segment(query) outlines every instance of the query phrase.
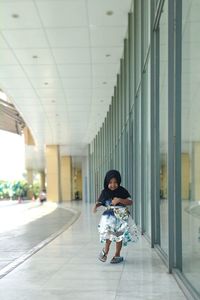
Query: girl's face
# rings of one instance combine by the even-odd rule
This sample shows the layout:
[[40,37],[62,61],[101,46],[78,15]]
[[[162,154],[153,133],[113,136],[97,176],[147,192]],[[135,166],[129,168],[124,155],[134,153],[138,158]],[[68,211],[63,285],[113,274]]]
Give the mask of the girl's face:
[[110,190],[114,190],[118,188],[118,184],[116,179],[114,178],[112,178],[109,183],[108,186],[108,187]]

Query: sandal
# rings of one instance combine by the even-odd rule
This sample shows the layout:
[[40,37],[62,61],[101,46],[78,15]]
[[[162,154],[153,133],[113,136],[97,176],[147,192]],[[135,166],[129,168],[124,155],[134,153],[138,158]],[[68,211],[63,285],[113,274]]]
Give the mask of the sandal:
[[107,256],[103,248],[99,255],[99,260],[103,262],[106,262],[107,258]]
[[123,257],[119,256],[115,256],[111,259],[110,263],[115,264],[115,263],[119,263],[123,261]]

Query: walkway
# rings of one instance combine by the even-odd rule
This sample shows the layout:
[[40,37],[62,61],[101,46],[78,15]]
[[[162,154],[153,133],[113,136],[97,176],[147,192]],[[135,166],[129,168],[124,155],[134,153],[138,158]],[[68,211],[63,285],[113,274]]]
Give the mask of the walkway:
[[47,202],[42,205],[37,201],[34,202],[30,201],[25,201],[19,204],[17,201],[1,201],[0,204],[0,278],[6,274],[10,270],[32,254],[41,248],[61,232],[62,232],[68,228],[76,217],[76,214],[72,211],[61,208],[55,203]]
[[[100,211],[95,215],[91,213],[91,205],[84,205],[82,208],[82,213],[78,220],[67,230],[11,272],[6,276],[0,280],[0,300],[30,300],[34,299],[41,300],[75,300],[81,299],[94,300],[102,299],[111,300],[124,300],[129,299],[142,300],[181,300],[185,298],[172,275],[167,274],[167,270],[158,256],[149,246],[145,239],[141,238],[137,244],[124,248],[123,253],[125,260],[124,264],[113,265],[108,262],[104,263],[97,260],[97,256],[102,246],[98,242],[97,228],[98,220],[100,216]],[[109,260],[113,253],[113,248],[109,256]],[[71,204],[76,207],[76,202]]]

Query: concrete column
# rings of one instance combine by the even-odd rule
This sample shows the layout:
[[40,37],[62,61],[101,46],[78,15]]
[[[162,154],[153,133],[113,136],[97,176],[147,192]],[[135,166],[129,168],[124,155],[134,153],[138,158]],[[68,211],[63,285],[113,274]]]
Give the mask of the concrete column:
[[40,175],[41,189],[44,189],[45,187],[45,173],[46,172],[42,171],[41,170]]
[[[34,170],[30,169],[25,170],[27,171],[27,180],[29,187],[31,185],[32,187],[33,183],[33,171]],[[32,191],[28,191],[27,197],[29,198],[27,199],[32,199],[33,195],[33,192]]]
[[60,178],[60,163],[59,150],[59,146],[57,145],[47,145],[46,148],[46,166],[47,172],[46,176],[47,182],[47,199],[51,201],[60,202],[61,200]]
[[200,201],[200,142],[194,142],[193,145],[193,153],[192,158],[193,162],[192,167],[192,200],[195,201]]
[[25,144],[28,145],[36,146],[35,145],[35,143],[31,133],[28,127],[24,127],[23,131]]
[[182,192],[181,190],[182,198],[182,199],[187,200],[189,200],[189,192],[190,174],[190,167],[189,154],[187,153],[182,153],[181,156],[181,169],[182,173],[181,182]]
[[72,200],[72,161],[70,156],[61,156],[60,160],[61,166],[61,195],[62,201],[68,201]]

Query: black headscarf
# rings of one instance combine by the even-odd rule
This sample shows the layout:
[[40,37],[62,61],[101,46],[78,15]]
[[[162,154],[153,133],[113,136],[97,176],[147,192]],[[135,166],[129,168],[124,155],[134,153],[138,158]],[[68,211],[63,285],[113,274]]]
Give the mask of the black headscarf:
[[[130,195],[129,193],[124,187],[120,186],[121,182],[121,176],[118,170],[111,170],[107,172],[104,181],[104,188],[101,193],[99,197],[98,202],[103,204],[106,201],[104,200],[112,199],[115,197],[123,199],[130,197]],[[115,178],[118,184],[118,188],[114,190],[113,191],[108,188],[108,185],[111,179],[112,179]]]

